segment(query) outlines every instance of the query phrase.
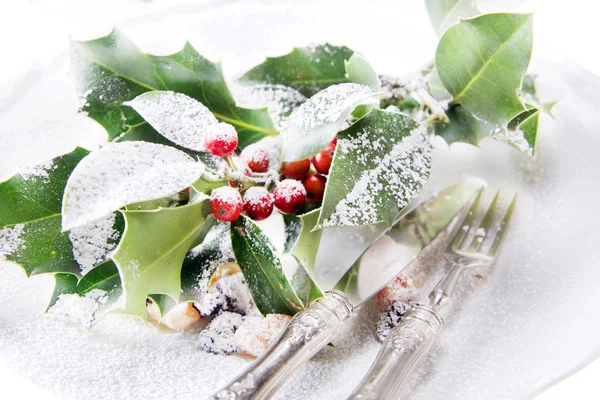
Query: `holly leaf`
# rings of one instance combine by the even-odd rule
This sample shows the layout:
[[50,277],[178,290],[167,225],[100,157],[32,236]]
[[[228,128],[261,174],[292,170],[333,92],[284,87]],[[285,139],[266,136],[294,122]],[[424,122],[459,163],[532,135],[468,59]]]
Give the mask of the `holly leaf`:
[[102,311],[108,309],[121,296],[122,292],[120,279],[117,267],[111,259],[103,263],[98,265],[80,278],[72,274],[58,273],[54,275],[55,279],[55,287],[49,304],[48,309],[55,305],[61,294],[75,294],[83,296],[95,289],[103,291],[108,295],[107,302],[103,303]]
[[434,125],[436,134],[444,138],[448,144],[459,142],[469,143],[476,146],[479,145],[480,140],[491,135],[497,127],[497,126],[475,118],[472,114],[461,105],[457,104],[450,107],[446,113],[449,123],[441,122]]
[[143,94],[124,104],[132,107],[159,133],[174,143],[185,148],[201,152],[206,150],[204,143],[204,135],[210,126],[218,124],[217,120],[207,107],[196,100],[183,94],[166,91],[156,91]]
[[62,211],[62,229],[68,230],[96,220],[130,204],[161,198],[185,189],[198,180],[205,170],[205,166],[179,150],[166,146],[143,142],[123,142],[108,145],[92,153],[81,161],[73,171],[65,188]]
[[82,105],[81,110],[100,123],[107,131],[111,140],[128,131],[130,127],[146,123],[138,113],[123,103],[149,91],[160,91],[169,90],[185,94],[201,102],[222,122],[230,123],[235,127],[240,137],[239,146],[242,148],[268,135],[276,135],[277,131],[266,109],[248,109],[237,107],[223,77],[220,65],[211,62],[200,55],[188,42],[181,51],[168,56],[152,56],[143,53],[123,34],[118,30],[114,30],[106,36],[89,41],[72,42],[72,65]]
[[451,26],[459,22],[460,19],[472,17],[480,14],[480,13],[475,4],[475,0],[426,0],[426,4],[431,22],[438,36],[440,36]]
[[310,274],[314,268],[314,267],[323,231],[314,229],[317,225],[320,212],[320,208],[304,214],[299,217],[301,224],[300,232],[293,247],[290,252]]
[[263,315],[270,314],[285,314],[292,315],[302,310],[303,304],[283,272],[280,260],[275,250],[266,236],[257,225],[247,218],[243,216],[231,223],[231,240],[234,254],[249,287],[253,299],[259,310]]
[[430,170],[431,148],[428,137],[416,121],[405,115],[377,110],[373,112],[338,134],[338,142],[327,183],[317,228],[339,226],[360,226],[385,221],[391,225],[402,208],[418,195],[428,179]]
[[301,231],[302,226],[302,222],[301,218],[294,214],[283,214],[283,218],[285,226],[285,238],[284,253],[289,253],[292,249],[297,241]]
[[240,78],[240,82],[276,84],[292,87],[309,98],[329,86],[341,83],[348,82],[345,72],[345,61],[350,59],[354,52],[345,46],[337,46],[326,44],[293,49],[291,53],[278,57],[268,57],[265,62],[251,69]]
[[446,88],[452,95],[455,103],[461,104],[476,116],[491,123],[504,127],[516,116],[526,110],[518,94],[522,80],[530,60],[532,48],[532,14],[516,14],[500,13],[483,15],[462,21],[448,29],[441,38],[436,52],[435,63],[440,78]]
[[291,115],[281,133],[281,149],[283,161],[293,161],[308,158],[320,151],[331,142],[354,109],[359,105],[376,96],[377,92],[367,86],[351,83],[346,83],[329,87],[311,98],[295,110]]
[[308,99],[294,88],[281,85],[263,84],[237,84],[231,88],[239,105],[250,108],[257,108],[266,106],[271,116],[278,127],[283,127],[290,114],[303,103]]
[[318,299],[324,297],[323,293],[313,280],[306,270],[294,256],[290,254],[285,254],[281,258],[281,262],[284,264],[284,268],[292,286],[295,292],[304,304],[307,305]]
[[20,265],[28,276],[37,274],[62,272],[79,275],[79,266],[73,255],[71,242],[68,233],[61,233],[61,204],[64,190],[69,176],[78,163],[88,154],[87,150],[78,147],[72,152],[34,166],[25,168],[5,182],[0,183],[0,259],[12,261]]
[[183,263],[181,275],[181,296],[180,301],[194,301],[201,302],[208,288],[211,278],[218,268],[235,260],[231,244],[231,238],[229,224],[218,222],[209,232],[202,243],[188,252]]
[[174,208],[161,208],[150,211],[122,211],[126,222],[125,232],[117,249],[112,257],[119,271],[123,289],[123,298],[117,311],[126,314],[146,319],[146,298],[151,294],[161,294],[168,295],[176,301],[179,300],[181,284],[181,272],[184,259],[188,250],[201,242],[214,221],[210,214],[208,202],[203,201]]
[[361,53],[355,52],[350,59],[344,62],[347,77],[350,82],[364,85],[369,87],[376,91],[381,90],[381,83],[377,74],[371,65]]
[[[108,261],[98,266],[79,279],[74,275],[61,273],[55,274],[55,287],[49,304],[45,312],[67,315],[77,320],[86,326],[91,326],[109,310],[117,301],[122,293],[118,271],[113,261]],[[79,305],[73,305],[76,301]]]

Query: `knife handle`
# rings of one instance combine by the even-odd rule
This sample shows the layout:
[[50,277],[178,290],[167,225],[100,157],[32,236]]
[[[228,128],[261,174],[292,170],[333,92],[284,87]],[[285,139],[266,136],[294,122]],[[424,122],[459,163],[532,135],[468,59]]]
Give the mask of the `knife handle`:
[[214,395],[210,400],[266,399],[272,397],[282,384],[305,362],[311,358],[329,343],[336,334],[341,323],[351,315],[353,311],[352,304],[346,296],[338,292],[333,291],[325,294],[323,298],[316,301],[303,311],[295,315],[285,329],[268,349],[247,369],[238,376],[224,388]]
[[403,387],[411,375],[427,356],[435,344],[437,333],[443,325],[443,321],[438,312],[430,307],[416,305],[404,317],[398,326],[390,331],[375,361],[359,385],[350,396],[349,399],[362,400],[370,399],[385,400],[399,400]]

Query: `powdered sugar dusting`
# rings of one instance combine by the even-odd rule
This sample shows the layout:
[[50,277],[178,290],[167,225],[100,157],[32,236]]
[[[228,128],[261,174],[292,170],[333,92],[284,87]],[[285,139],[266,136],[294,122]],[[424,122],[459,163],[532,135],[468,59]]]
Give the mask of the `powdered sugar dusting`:
[[61,294],[54,306],[49,309],[47,313],[58,315],[66,316],[73,319],[85,326],[90,327],[102,305],[108,301],[108,293],[99,289],[94,289],[82,296],[75,294]]
[[183,152],[168,146],[144,142],[124,142],[120,143],[112,143],[90,154],[79,163],[69,178],[63,200],[62,226],[65,231],[101,218],[126,205],[168,196],[189,186],[199,179],[204,170],[204,164],[195,161]]
[[282,127],[290,114],[295,109],[308,99],[295,89],[281,85],[261,84],[249,85],[233,84],[231,88],[238,105],[243,107],[256,108],[267,106],[270,114],[277,126]]
[[32,165],[22,165],[18,167],[18,173],[23,179],[30,180],[35,180],[39,178],[45,180],[49,178],[48,172],[58,167],[54,165],[52,159],[49,159],[40,163]]
[[89,224],[72,229],[69,234],[69,238],[73,246],[73,255],[80,267],[82,275],[86,274],[96,265],[108,259],[110,254],[115,248],[117,244],[116,242],[119,236],[119,232],[114,228],[116,217],[114,213]]
[[[376,168],[365,170],[347,195],[336,205],[335,210],[321,225],[322,227],[343,226],[354,226],[375,223],[381,221],[380,210],[385,200],[383,192],[392,194],[396,200],[396,206],[400,209],[407,205],[409,201],[416,197],[427,182],[430,162],[430,143],[425,131],[420,128],[411,131],[410,135],[403,138],[400,142],[395,144],[389,152],[375,162]],[[357,152],[357,162],[364,162],[364,157],[375,154],[381,154],[386,138],[380,135],[378,140],[373,140],[370,132],[364,131],[360,136],[350,139],[339,139],[336,151],[346,154],[352,151]]]
[[195,151],[206,151],[204,144],[204,134],[209,127],[218,123],[218,121],[207,107],[198,101],[186,95],[169,91],[155,91],[143,94],[124,104],[132,107],[151,125],[162,135],[176,144]]
[[18,250],[24,246],[24,241],[21,236],[23,232],[25,225],[23,224],[17,224],[13,226],[8,226],[0,229],[0,260],[6,260],[6,257],[10,255],[15,254]]
[[244,194],[244,203],[254,206],[265,206],[270,204],[271,198],[269,192],[263,187],[254,186],[256,187],[249,187]]
[[298,108],[291,114],[287,124],[281,133],[283,161],[294,161],[316,153],[329,144],[350,113],[359,105],[378,93],[366,86],[352,83],[345,83],[331,86],[312,97]]
[[504,142],[529,155],[533,157],[533,149],[530,145],[525,138],[523,131],[519,129],[515,130],[510,130],[498,128],[492,132],[490,136],[499,141]]

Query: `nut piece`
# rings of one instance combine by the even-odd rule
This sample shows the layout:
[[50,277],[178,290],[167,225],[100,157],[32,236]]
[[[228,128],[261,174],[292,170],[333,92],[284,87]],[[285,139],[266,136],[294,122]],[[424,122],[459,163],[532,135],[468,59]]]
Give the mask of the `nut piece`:
[[172,309],[162,318],[161,323],[165,325],[169,328],[176,331],[182,331],[198,327],[201,325],[202,319],[199,311],[194,306],[192,302],[186,302],[177,305]]
[[235,339],[240,351],[246,354],[257,357],[269,346],[291,320],[290,316],[282,314],[269,314],[264,317],[260,316],[247,316],[242,324],[240,325],[235,334]]

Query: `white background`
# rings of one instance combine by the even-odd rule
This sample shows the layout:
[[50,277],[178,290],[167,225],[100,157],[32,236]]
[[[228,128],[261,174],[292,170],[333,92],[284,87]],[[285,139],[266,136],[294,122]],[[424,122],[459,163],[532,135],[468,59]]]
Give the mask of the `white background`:
[[[76,32],[85,27],[89,32],[89,20],[79,20],[76,16],[83,10],[96,16],[95,21],[102,21],[101,28],[108,22],[116,23],[132,13],[140,2],[131,0],[105,0],[100,7],[95,1],[54,0],[51,7],[44,1],[14,1],[9,5],[0,5],[0,61],[0,113],[6,107],[14,88],[14,83],[25,77],[35,77],[37,71],[53,59],[51,51],[53,42],[67,40],[67,32]],[[597,41],[600,37],[600,27],[597,18],[599,8],[596,2],[591,0],[574,0],[568,1],[547,0],[529,2],[526,6],[546,15],[538,19],[548,24],[543,30],[546,40],[552,40],[557,49],[595,74],[600,75],[600,59]],[[600,361],[596,360],[579,372],[537,396],[536,400],[553,400],[566,398],[587,399],[600,399]],[[53,398],[47,393],[34,387],[27,381],[11,372],[10,368],[0,360],[0,398],[16,398],[17,394],[8,391],[19,387],[19,398]],[[4,171],[0,171],[1,177]]]

